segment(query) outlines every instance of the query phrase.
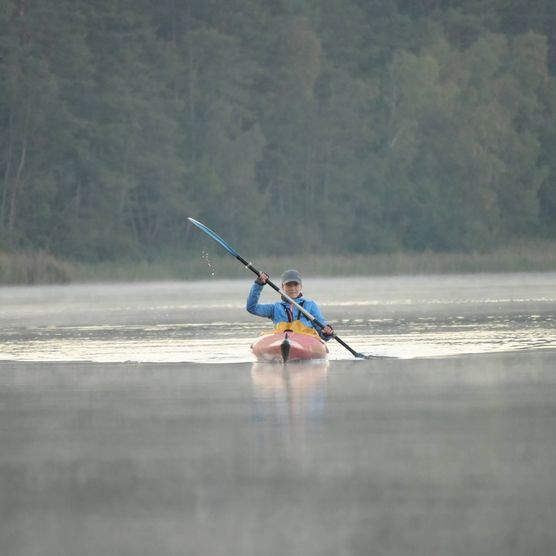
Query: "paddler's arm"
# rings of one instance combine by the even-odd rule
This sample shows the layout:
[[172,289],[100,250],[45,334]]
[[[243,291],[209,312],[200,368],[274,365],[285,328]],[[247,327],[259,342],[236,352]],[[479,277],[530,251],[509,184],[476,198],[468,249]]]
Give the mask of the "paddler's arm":
[[331,339],[334,333],[333,328],[328,324],[326,322],[318,306],[315,302],[311,302],[311,306],[307,308],[310,313],[321,323],[325,324],[324,328],[320,329],[318,326],[314,325],[314,327],[317,331],[319,335],[323,340],[327,341]]
[[274,315],[274,304],[260,304],[258,303],[262,290],[268,279],[268,275],[262,271],[260,275],[253,284],[247,298],[246,307],[248,312],[255,315],[272,319]]

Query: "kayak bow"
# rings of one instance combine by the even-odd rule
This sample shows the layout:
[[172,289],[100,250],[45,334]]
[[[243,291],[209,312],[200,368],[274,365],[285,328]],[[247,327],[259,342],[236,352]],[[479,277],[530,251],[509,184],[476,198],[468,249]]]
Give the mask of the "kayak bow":
[[267,361],[282,362],[318,359],[326,359],[328,352],[328,348],[325,342],[316,336],[288,331],[277,333],[266,334],[257,339],[252,345],[251,349],[254,355],[261,361]]

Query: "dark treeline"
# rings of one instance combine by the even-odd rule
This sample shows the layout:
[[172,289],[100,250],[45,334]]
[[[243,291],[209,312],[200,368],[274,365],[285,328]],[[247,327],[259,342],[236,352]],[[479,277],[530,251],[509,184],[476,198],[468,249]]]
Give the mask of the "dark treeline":
[[45,251],[64,258],[92,261],[125,257],[146,257],[175,252],[198,240],[185,218],[195,216],[250,253],[365,253],[404,250],[463,251],[488,249],[514,238],[556,237],[556,5],[554,0],[174,0],[0,0],[0,249],[11,251]]

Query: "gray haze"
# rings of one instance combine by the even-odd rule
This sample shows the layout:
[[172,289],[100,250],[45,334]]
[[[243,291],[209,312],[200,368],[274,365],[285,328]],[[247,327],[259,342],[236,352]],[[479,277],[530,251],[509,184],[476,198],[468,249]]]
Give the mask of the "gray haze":
[[3,556],[68,556],[281,555],[504,556],[553,553],[556,547],[555,513],[556,411],[554,389],[556,381],[555,274],[338,280],[306,280],[306,295],[316,299],[341,336],[359,350],[399,357],[366,361],[353,359],[341,346],[333,344],[330,362],[284,367],[253,363],[247,347],[266,323],[245,313],[242,304],[250,281],[179,284],[81,286],[1,289],[0,436],[0,551]]

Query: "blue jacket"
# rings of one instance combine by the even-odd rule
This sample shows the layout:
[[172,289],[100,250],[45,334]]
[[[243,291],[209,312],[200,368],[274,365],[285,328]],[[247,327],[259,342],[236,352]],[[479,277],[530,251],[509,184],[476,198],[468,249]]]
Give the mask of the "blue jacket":
[[[308,319],[294,306],[290,306],[290,302],[282,301],[269,304],[260,304],[258,303],[262,290],[264,286],[254,282],[247,298],[246,308],[249,313],[259,316],[271,319],[275,325],[281,322],[290,322],[288,311],[291,309],[293,320],[300,320],[304,325],[316,329],[320,337],[327,342],[331,337],[322,335],[322,331]],[[317,304],[313,301],[300,296],[294,300],[320,322],[325,325],[327,324]]]

